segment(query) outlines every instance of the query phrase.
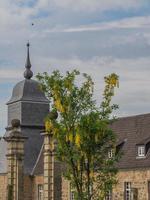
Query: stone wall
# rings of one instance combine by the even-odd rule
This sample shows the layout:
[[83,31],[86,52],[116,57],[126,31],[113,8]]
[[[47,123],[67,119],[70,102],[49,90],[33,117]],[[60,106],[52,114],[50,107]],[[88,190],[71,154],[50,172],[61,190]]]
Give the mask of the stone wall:
[[[131,187],[137,190],[138,192],[138,200],[148,200],[148,183],[150,180],[150,169],[136,169],[132,170],[120,170],[117,175],[117,178],[118,182],[115,186],[113,190],[113,200],[124,200],[124,186],[125,182],[131,182]],[[69,182],[62,178],[62,200],[67,200],[69,199],[70,191],[70,186]]]
[[62,176],[62,200],[67,200],[71,198],[69,198],[70,194],[70,185],[69,181],[65,180]]
[[33,197],[33,178],[29,176],[24,176],[24,200],[33,200],[32,195]]
[[[70,185],[69,182],[62,177],[59,177],[58,174],[60,174],[60,172],[58,172],[57,177],[56,175],[55,179],[54,183],[55,181],[54,194],[54,199],[57,200],[68,200],[69,198]],[[38,185],[43,185],[44,181],[44,177],[42,175],[38,175],[33,178],[33,184],[32,191],[33,197],[32,195],[32,200],[37,200],[38,198]],[[26,196],[26,199],[24,200],[30,200],[30,198]],[[27,183],[27,178],[26,180],[26,185]],[[55,174],[57,170],[55,169],[56,170],[55,172]]]
[[[113,191],[113,200],[123,200],[124,198],[124,183],[127,182],[131,182],[131,184],[132,188],[136,188],[138,191],[138,200],[148,200],[148,181],[150,181],[150,169],[137,169],[133,170],[120,170],[117,175],[117,178],[118,182],[114,188]],[[41,175],[33,177],[27,176],[24,177],[24,200],[37,200],[37,187],[39,184],[43,184],[43,176]],[[70,186],[69,182],[62,178],[61,183],[61,193],[62,197],[59,197],[60,199],[58,200],[69,200]],[[7,182],[7,177],[5,174],[1,174],[0,177],[0,200],[6,200]],[[55,185],[55,193],[57,190],[58,194],[60,192],[60,188]]]
[[7,175],[5,174],[0,174],[0,200],[6,200],[6,196],[7,186]]
[[138,192],[138,200],[148,200],[148,181],[150,181],[150,169],[136,169],[132,170],[120,170],[117,175],[118,184],[114,187],[113,194],[113,200],[123,200],[124,198],[124,183],[127,182],[131,182],[131,186],[132,188],[136,188]]
[[39,175],[34,177],[33,188],[33,200],[37,200],[38,198],[38,185],[43,185],[44,179],[45,178],[41,175],[42,176]]

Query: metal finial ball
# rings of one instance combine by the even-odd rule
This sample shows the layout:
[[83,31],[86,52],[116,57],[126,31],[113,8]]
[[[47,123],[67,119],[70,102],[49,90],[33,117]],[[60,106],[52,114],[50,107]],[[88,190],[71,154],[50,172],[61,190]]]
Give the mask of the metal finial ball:
[[11,122],[12,127],[14,128],[18,128],[20,125],[20,120],[18,119],[13,119]]
[[30,45],[29,41],[27,44],[27,47],[31,46]]
[[28,79],[32,78],[33,74],[33,73],[30,69],[26,69],[25,73],[24,71],[24,76],[27,80]]

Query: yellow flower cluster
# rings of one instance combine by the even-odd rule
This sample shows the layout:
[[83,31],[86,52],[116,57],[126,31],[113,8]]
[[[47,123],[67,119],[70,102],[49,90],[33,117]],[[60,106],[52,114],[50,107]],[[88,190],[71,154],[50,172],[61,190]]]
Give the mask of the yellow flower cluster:
[[54,135],[57,135],[58,133],[58,128],[55,128],[54,126],[53,131]]
[[77,133],[75,139],[75,143],[79,148],[81,144],[81,140],[80,135],[81,134]]
[[54,102],[54,103],[58,111],[63,113],[64,111],[64,109],[59,99]]
[[73,142],[73,135],[70,131],[70,133],[66,135],[66,141],[69,142],[67,141]]
[[50,120],[46,120],[45,124],[45,128],[46,132],[49,132],[53,130],[53,125],[51,121]]
[[119,87],[119,83],[117,79],[115,78],[117,77],[112,77],[110,80],[110,84],[115,87],[117,87],[115,86]]
[[72,142],[76,142],[74,143],[78,146],[76,147],[80,147],[81,143],[81,138],[79,133],[78,132],[74,138],[72,131],[71,133],[70,131],[70,133],[66,135],[66,141],[69,142],[67,141]]
[[119,87],[119,83],[118,76],[116,74],[112,74],[107,77],[105,77],[105,82],[109,85],[113,86],[114,87]]

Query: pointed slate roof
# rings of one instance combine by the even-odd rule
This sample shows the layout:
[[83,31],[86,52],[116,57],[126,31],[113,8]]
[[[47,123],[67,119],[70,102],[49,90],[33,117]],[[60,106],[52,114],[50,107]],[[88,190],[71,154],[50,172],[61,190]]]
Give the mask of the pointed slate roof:
[[44,94],[40,89],[39,83],[36,81],[31,79],[33,75],[33,72],[31,70],[31,65],[29,52],[29,48],[30,44],[28,42],[27,44],[27,55],[25,67],[26,69],[24,73],[24,80],[17,83],[13,89],[12,95],[11,99],[7,102],[7,105],[11,104],[18,101],[25,101],[42,102],[49,103],[48,99],[46,98]]
[[[21,122],[21,127],[20,127],[22,135],[29,138],[27,140],[25,143],[25,151],[24,170],[25,174],[31,174],[31,173],[39,155],[40,150],[43,143],[43,138],[40,134],[41,129],[43,129],[44,123],[44,117],[48,114],[49,110],[49,102],[42,91],[40,90],[38,81],[32,80],[33,73],[31,71],[31,65],[29,51],[29,44],[27,44],[27,55],[26,64],[25,66],[26,70],[24,74],[24,80],[17,83],[13,90],[11,100],[7,103],[8,107],[8,119],[9,117],[11,112],[18,112],[18,107],[19,109],[19,117],[21,114],[23,118],[29,118],[29,120],[33,123],[29,124],[26,124]],[[0,173],[6,173],[7,171],[7,162],[6,158],[7,150],[7,144],[5,140],[1,138],[0,143]],[[9,129],[8,127],[4,136],[8,136],[9,134]],[[16,104],[16,102],[21,102],[21,104]],[[32,120],[31,121],[31,116],[33,116]],[[19,108],[18,105],[22,105]],[[25,108],[23,107],[27,105]],[[17,110],[16,108],[15,106],[17,106]],[[22,110],[24,109],[25,111]],[[38,123],[37,121],[38,118]],[[39,121],[40,118],[40,123]],[[8,125],[9,127],[9,122]]]

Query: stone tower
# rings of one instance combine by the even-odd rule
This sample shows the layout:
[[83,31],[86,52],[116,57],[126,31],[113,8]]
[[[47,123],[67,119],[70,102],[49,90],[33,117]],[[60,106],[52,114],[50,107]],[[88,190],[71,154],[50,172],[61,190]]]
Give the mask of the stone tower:
[[[32,79],[33,73],[31,70],[31,65],[29,51],[29,42],[27,45],[27,56],[24,75],[24,80],[23,80],[16,84],[13,90],[11,99],[7,102],[8,108],[8,127],[6,128],[6,132],[5,136],[9,136],[9,127],[11,127],[11,120],[16,119],[20,120],[20,130],[22,134],[22,136],[29,138],[28,139],[25,144],[24,170],[25,175],[26,174],[31,174],[42,146],[43,142],[43,138],[40,134],[40,132],[44,127],[44,120],[49,111],[49,102],[42,91],[40,90],[39,83],[36,81]],[[5,164],[6,160],[5,156],[6,154],[6,146],[5,142],[1,139],[0,150],[0,160],[2,160],[1,165],[0,173],[4,173],[7,169]]]

